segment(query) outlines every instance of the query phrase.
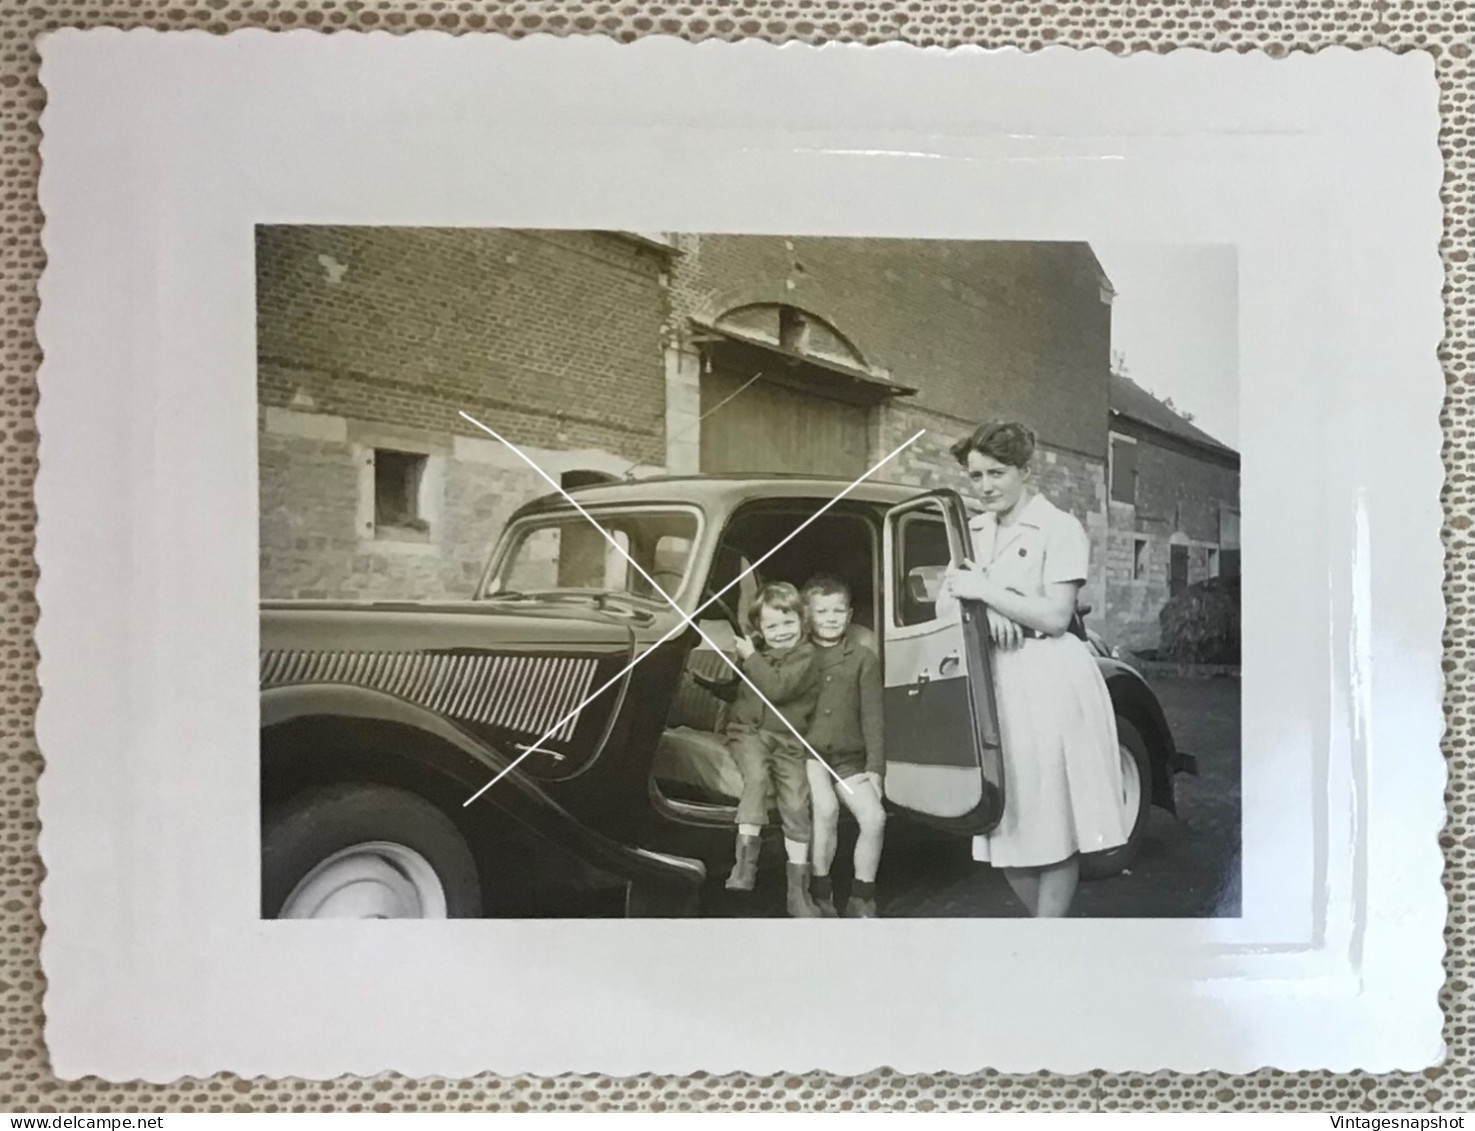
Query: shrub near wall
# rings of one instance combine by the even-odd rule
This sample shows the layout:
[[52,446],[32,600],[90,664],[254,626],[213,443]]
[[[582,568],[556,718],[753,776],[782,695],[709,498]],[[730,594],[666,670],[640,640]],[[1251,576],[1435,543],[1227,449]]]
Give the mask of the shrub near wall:
[[1160,658],[1181,663],[1231,665],[1240,664],[1241,642],[1240,605],[1241,589],[1240,578],[1219,577],[1190,586],[1166,604],[1159,615],[1161,634]]

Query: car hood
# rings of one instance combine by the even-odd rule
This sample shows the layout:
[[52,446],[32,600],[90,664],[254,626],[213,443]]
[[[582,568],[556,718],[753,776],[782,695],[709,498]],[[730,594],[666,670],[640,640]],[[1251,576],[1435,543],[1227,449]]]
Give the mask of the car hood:
[[628,619],[581,604],[540,603],[527,605],[484,601],[440,602],[377,601],[268,601],[261,604],[261,647],[263,651],[405,651],[630,652],[636,636]]

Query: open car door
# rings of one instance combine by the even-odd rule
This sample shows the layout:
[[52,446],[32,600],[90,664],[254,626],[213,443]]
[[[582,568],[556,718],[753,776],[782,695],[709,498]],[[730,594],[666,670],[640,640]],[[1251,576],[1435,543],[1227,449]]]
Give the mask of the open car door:
[[905,501],[886,512],[883,543],[884,595],[882,625],[885,694],[886,794],[892,803],[931,825],[962,834],[991,832],[1002,816],[1004,801],[1003,769],[984,606],[976,602],[937,601],[945,568],[972,556],[966,510],[960,497],[951,490],[934,490]]

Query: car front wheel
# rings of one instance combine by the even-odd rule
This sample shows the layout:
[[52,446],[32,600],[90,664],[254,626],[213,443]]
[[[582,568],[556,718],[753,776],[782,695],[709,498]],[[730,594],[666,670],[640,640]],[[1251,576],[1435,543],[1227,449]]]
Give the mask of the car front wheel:
[[1124,823],[1131,833],[1123,846],[1101,852],[1085,854],[1080,857],[1080,874],[1083,879],[1100,879],[1118,875],[1132,863],[1139,851],[1145,835],[1151,806],[1151,762],[1146,743],[1135,725],[1118,714],[1116,722],[1123,787],[1119,802]]
[[360,919],[477,917],[481,912],[480,882],[474,858],[456,825],[438,807],[405,790],[367,783],[343,783],[302,792],[264,814],[262,834],[262,915],[266,918],[355,918]]

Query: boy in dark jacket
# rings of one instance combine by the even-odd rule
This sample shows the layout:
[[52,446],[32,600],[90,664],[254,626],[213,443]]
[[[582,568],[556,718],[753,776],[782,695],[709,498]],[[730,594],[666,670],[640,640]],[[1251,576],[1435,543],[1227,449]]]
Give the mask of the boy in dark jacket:
[[738,636],[736,646],[743,672],[762,695],[740,680],[727,727],[728,745],[744,781],[737,813],[738,829],[735,864],[725,886],[730,890],[752,891],[756,878],[761,829],[767,818],[768,798],[774,796],[782,823],[788,862],[788,912],[794,917],[816,917],[820,913],[809,895],[811,820],[807,749],[795,733],[803,734],[812,721],[818,689],[814,649],[807,640],[803,603],[797,588],[787,583],[772,583],[761,588],[749,613],[750,628],[761,636],[764,650],[758,650],[747,637]]
[[883,846],[886,817],[883,804],[885,756],[883,741],[883,682],[879,658],[861,638],[862,631],[851,624],[852,609],[849,589],[841,580],[818,576],[806,584],[803,593],[818,677],[818,698],[807,740],[835,773],[811,757],[806,766],[813,802],[813,896],[823,917],[836,917],[829,874],[837,847],[839,806],[842,801],[853,813],[860,828],[854,852],[854,878],[845,912],[847,918],[877,917],[875,882]]

